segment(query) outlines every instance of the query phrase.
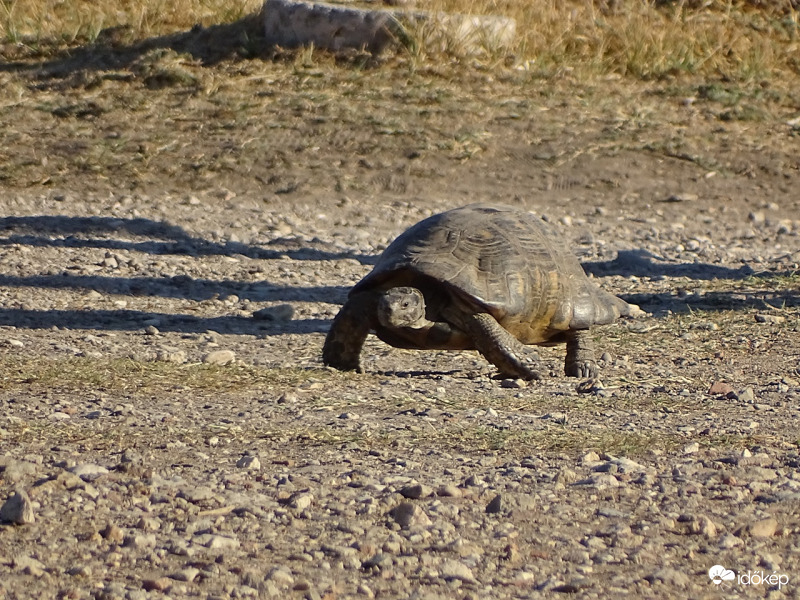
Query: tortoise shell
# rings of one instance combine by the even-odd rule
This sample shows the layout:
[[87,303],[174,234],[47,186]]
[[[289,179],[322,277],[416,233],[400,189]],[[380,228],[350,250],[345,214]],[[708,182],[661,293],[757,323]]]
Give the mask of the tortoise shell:
[[439,294],[444,293],[464,311],[489,312],[500,325],[524,344],[540,344],[557,341],[560,333],[613,322],[618,316],[629,314],[629,305],[619,298],[602,290],[588,278],[564,239],[547,223],[532,213],[508,207],[474,204],[431,216],[411,227],[392,242],[381,255],[373,270],[352,289],[351,293],[408,285]]

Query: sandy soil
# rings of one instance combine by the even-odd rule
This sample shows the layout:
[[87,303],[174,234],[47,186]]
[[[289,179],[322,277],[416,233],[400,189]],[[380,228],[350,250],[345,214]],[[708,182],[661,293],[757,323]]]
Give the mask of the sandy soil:
[[[517,71],[330,60],[302,54],[244,61],[227,45],[197,45],[232,32],[222,27],[127,45],[110,36],[88,50],[4,48],[0,85],[0,480],[5,519],[34,522],[0,525],[0,598],[459,598],[632,597],[641,598],[800,597],[798,409],[800,397],[800,165],[797,91],[724,82],[542,79]],[[395,236],[425,215],[477,201],[508,203],[544,215],[560,230],[598,284],[646,310],[648,316],[596,329],[603,367],[599,383],[581,388],[562,376],[563,348],[540,350],[550,376],[536,383],[498,381],[491,366],[475,352],[416,352],[393,349],[371,337],[365,350],[365,375],[324,369],[319,353],[327,329],[348,291]],[[736,575],[716,586],[707,573],[716,564]]]

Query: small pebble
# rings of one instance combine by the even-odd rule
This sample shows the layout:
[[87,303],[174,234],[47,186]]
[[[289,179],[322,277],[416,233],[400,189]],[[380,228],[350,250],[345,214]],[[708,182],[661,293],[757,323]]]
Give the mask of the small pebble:
[[724,396],[734,391],[734,389],[729,385],[723,382],[719,381],[714,381],[711,385],[708,391],[708,395],[720,395]]
[[186,582],[190,583],[194,581],[197,576],[200,572],[200,570],[196,568],[192,567],[188,567],[170,575],[169,577],[174,580],[179,581]]
[[784,316],[758,313],[755,316],[755,321],[759,323],[772,324],[780,324],[784,323],[786,319]]
[[310,507],[312,503],[314,498],[312,494],[308,493],[301,493],[293,496],[292,497],[289,503],[290,507],[298,511],[302,511]]
[[32,504],[28,494],[23,490],[17,490],[12,496],[7,499],[0,509],[0,522],[11,523],[20,525],[31,524],[35,522],[35,516]]
[[528,382],[522,379],[503,379],[500,384],[502,388],[513,389],[522,389],[528,387]]
[[425,513],[420,506],[407,502],[402,502],[391,510],[389,514],[401,528],[406,529],[412,526],[427,526],[431,524],[429,517]]
[[282,322],[290,321],[294,315],[294,307],[290,304],[281,304],[263,308],[253,313],[253,318],[259,320]]
[[437,489],[437,495],[443,497],[462,497],[462,490],[455,485],[451,484],[445,484]]
[[142,588],[148,592],[153,591],[163,592],[169,589],[172,585],[172,581],[167,577],[161,577],[156,579],[146,579],[142,580]]
[[421,484],[415,484],[401,488],[399,492],[402,496],[408,499],[419,499],[431,495],[432,491],[429,487]]
[[259,458],[255,456],[246,455],[237,460],[236,466],[243,469],[256,471],[261,469],[261,464]]
[[496,514],[501,512],[503,504],[502,499],[502,495],[498,494],[486,505],[485,512],[488,514]]
[[202,361],[207,364],[218,365],[226,365],[235,362],[235,353],[230,350],[217,350],[208,353],[203,357]]
[[700,446],[698,442],[693,442],[689,444],[688,444],[683,447],[683,453],[686,454],[693,454],[698,452],[700,448]]
[[457,580],[469,583],[475,582],[476,580],[470,568],[462,562],[450,559],[445,561],[441,566],[439,570],[441,578],[447,581]]
[[759,520],[752,523],[747,526],[746,531],[753,537],[764,538],[774,536],[778,528],[778,521],[774,518],[769,518]]

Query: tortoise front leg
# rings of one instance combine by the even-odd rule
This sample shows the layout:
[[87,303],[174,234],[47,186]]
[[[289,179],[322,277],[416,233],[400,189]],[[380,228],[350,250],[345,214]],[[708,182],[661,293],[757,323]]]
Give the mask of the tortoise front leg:
[[565,364],[565,373],[567,376],[584,378],[593,378],[597,376],[598,372],[598,366],[595,360],[594,346],[588,329],[565,332],[567,345]]
[[497,367],[503,376],[531,380],[541,380],[541,375],[532,363],[524,345],[499,324],[496,319],[487,313],[464,314],[451,310],[447,320],[453,320],[458,328],[467,332],[472,338],[477,349],[486,359]]
[[377,301],[377,295],[373,292],[362,292],[350,296],[334,319],[325,340],[322,352],[323,364],[342,370],[354,370],[358,372],[363,372],[360,357],[363,345],[370,331],[375,325],[375,317]]

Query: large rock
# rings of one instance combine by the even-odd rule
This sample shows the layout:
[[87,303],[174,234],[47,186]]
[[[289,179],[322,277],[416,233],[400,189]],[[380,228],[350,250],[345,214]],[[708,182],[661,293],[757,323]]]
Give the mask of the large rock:
[[365,9],[299,0],[266,0],[264,7],[265,34],[268,43],[285,47],[294,47],[312,44],[317,47],[337,51],[349,48],[366,49],[375,54],[395,45],[408,45],[419,44],[430,50],[452,50],[459,53],[472,54],[485,50],[510,45],[515,35],[516,25],[514,19],[498,16],[480,16],[414,11]]
[[365,48],[372,52],[381,52],[399,38],[403,36],[403,28],[390,11],[380,10],[366,10],[323,3],[316,3],[288,0],[266,0],[264,7],[265,34],[268,43],[286,47],[296,47],[311,44],[318,47],[336,51],[348,48]]

